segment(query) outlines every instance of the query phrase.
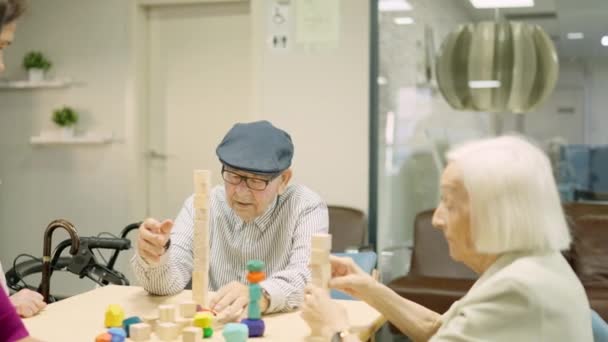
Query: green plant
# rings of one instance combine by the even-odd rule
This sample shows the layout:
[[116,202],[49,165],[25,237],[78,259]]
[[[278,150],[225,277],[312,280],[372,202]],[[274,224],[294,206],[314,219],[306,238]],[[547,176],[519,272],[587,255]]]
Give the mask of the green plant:
[[23,60],[23,66],[26,70],[33,69],[41,69],[46,70],[50,69],[52,64],[41,52],[35,51],[27,53]]
[[78,120],[78,115],[72,108],[65,106],[65,107],[58,109],[53,112],[53,119],[52,117],[53,122],[62,127],[67,127],[72,126],[76,124]]

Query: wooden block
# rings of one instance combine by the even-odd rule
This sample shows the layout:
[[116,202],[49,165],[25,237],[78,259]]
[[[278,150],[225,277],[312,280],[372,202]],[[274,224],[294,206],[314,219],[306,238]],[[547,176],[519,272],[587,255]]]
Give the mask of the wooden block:
[[195,193],[210,193],[211,177],[211,172],[208,170],[194,170],[193,177]]
[[195,194],[194,197],[194,202],[193,207],[196,209],[203,209],[208,210],[209,208],[209,199],[207,195],[199,194]]
[[204,272],[200,271],[194,271],[192,275],[192,293],[193,299],[196,303],[204,307],[207,307],[208,293],[208,278]]
[[311,249],[330,250],[331,250],[332,243],[331,236],[330,234],[313,234],[312,239]]
[[180,315],[185,318],[193,318],[196,313],[196,303],[193,301],[188,301],[180,304]]
[[176,310],[175,305],[160,305],[159,308],[159,321],[162,322],[175,322],[176,316]]
[[194,326],[200,328],[207,328],[212,327],[213,321],[213,317],[212,313],[208,312],[198,312],[194,317],[193,327]]
[[201,328],[193,327],[189,327],[184,329],[182,333],[182,341],[185,342],[199,342],[203,340],[203,332]]
[[178,317],[175,323],[176,323],[178,327],[178,331],[181,333],[184,329],[193,325],[193,318]]
[[129,331],[129,333],[130,339],[136,342],[145,341],[149,340],[152,330],[150,325],[146,323],[138,323],[130,326]]
[[249,297],[250,301],[257,301],[261,300],[262,296],[262,289],[260,285],[258,284],[251,284],[248,286],[249,290]]
[[259,303],[258,301],[250,301],[248,307],[247,306],[248,314],[247,318],[251,320],[257,319],[261,319],[261,312],[260,308]]
[[193,217],[198,220],[208,220],[209,216],[209,210],[206,208],[195,208],[197,207],[193,208],[194,212],[193,213]]
[[158,324],[156,335],[162,340],[160,341],[167,342],[172,341],[178,337],[178,332],[177,325],[174,323],[166,322],[162,322]]
[[103,333],[97,336],[96,335],[95,342],[111,342],[112,340],[112,335],[106,332],[107,333]]
[[149,325],[152,332],[155,331],[156,331],[156,326],[159,320],[159,317],[157,313],[155,312],[153,313],[151,313],[142,317],[143,322]]
[[331,278],[331,265],[327,263],[328,264],[316,265],[311,265],[311,276],[312,284],[319,287],[323,288],[328,289],[328,283]]
[[329,263],[330,250],[319,249],[313,248],[311,251],[311,258],[310,263],[313,264],[322,264]]
[[125,314],[123,309],[120,305],[116,304],[112,304],[108,306],[105,315],[105,327],[109,328],[114,327],[122,327],[122,323],[124,319]]
[[249,283],[254,284],[256,284],[264,280],[266,277],[264,272],[249,272],[246,277]]

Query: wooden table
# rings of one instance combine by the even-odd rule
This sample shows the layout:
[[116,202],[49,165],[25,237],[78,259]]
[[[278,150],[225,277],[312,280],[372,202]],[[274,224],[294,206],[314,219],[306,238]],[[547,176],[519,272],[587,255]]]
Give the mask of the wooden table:
[[[124,308],[125,317],[136,316],[145,316],[155,312],[160,304],[176,304],[191,299],[191,291],[186,290],[177,295],[164,297],[152,296],[140,287],[111,285],[93,290],[49,305],[37,316],[24,320],[26,326],[33,337],[49,342],[84,342],[93,341],[97,335],[107,330],[104,326],[104,315],[109,304],[119,304]],[[309,328],[300,316],[298,311],[289,313],[264,316],[266,331],[264,338],[250,339],[261,342],[265,341],[280,342],[303,341],[309,334]],[[363,302],[357,301],[336,301],[337,305],[342,305],[346,308],[352,328],[367,340],[380,326],[383,322],[382,317],[377,311]],[[213,337],[204,341],[224,341],[221,331],[215,331]],[[150,341],[159,341],[154,338]]]

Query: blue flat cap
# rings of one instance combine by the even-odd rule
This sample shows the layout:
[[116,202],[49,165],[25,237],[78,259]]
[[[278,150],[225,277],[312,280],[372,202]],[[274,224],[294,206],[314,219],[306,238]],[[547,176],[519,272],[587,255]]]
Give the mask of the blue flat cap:
[[290,135],[284,131],[277,128],[267,121],[258,121],[249,123],[238,123],[233,126],[216,149],[216,153],[220,161],[224,164],[233,168],[259,174],[274,174],[286,170],[291,164],[294,151],[294,147]]

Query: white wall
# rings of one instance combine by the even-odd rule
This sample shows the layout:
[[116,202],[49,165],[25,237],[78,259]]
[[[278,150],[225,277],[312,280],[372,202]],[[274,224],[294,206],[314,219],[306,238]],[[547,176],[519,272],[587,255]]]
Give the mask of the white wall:
[[[57,90],[0,91],[0,208],[0,258],[7,270],[16,255],[25,252],[38,256],[42,254],[42,231],[51,220],[59,217],[71,220],[84,237],[104,231],[117,232],[125,225],[145,216],[141,193],[143,174],[141,148],[144,123],[137,113],[137,101],[143,83],[134,76],[144,68],[135,58],[140,42],[132,37],[138,23],[133,22],[133,2],[122,0],[31,0],[28,15],[20,21],[15,43],[6,51],[7,73],[1,76],[11,79],[22,79],[26,75],[19,67],[22,56],[29,50],[43,50],[54,62],[52,74],[71,77],[86,84],[77,87]],[[285,55],[273,55],[265,46],[266,0],[252,0],[252,33],[254,41],[254,118],[269,119],[292,134],[295,144],[295,181],[306,184],[321,194],[329,203],[354,206],[367,211],[368,189],[368,0],[342,0],[340,40],[334,48],[310,51],[298,46]],[[51,110],[65,104],[73,106],[82,113],[81,129],[115,133],[118,141],[108,145],[33,148],[29,143],[29,137],[50,126]],[[53,275],[52,292],[71,293],[91,287],[75,278]],[[129,256],[124,254],[119,267],[129,274],[126,262]],[[56,233],[55,242],[67,237],[65,233]]]
[[[52,75],[71,77],[85,85],[64,89],[49,89],[0,91],[0,194],[0,257],[6,270],[10,267],[13,259],[17,254],[26,252],[38,256],[42,255],[42,238],[45,227],[54,218],[65,218],[73,222],[82,235],[90,235],[105,231],[117,233],[123,226],[136,218],[130,216],[127,204],[127,160],[125,140],[128,136],[125,131],[125,76],[127,72],[128,32],[128,14],[124,0],[97,1],[93,0],[32,0],[26,16],[19,22],[15,43],[6,51],[7,73],[3,76],[10,79],[23,79],[26,73],[20,69],[21,58],[28,50],[42,50],[53,62]],[[113,133],[120,142],[101,146],[78,146],[34,147],[29,144],[29,137],[53,126],[50,120],[52,110],[64,105],[73,106],[81,115],[81,129]],[[61,293],[79,290],[84,282],[59,282],[51,288]],[[64,232],[56,232],[54,242],[67,238]]]
[[587,128],[588,144],[608,144],[608,136],[605,131],[608,126],[608,60],[597,58],[588,60],[585,74],[588,80],[586,94],[587,94],[586,103],[589,122]]
[[[367,211],[368,203],[369,151],[368,147],[369,39],[369,0],[342,0],[340,12],[340,32],[339,39],[334,46],[321,45],[308,47],[296,44],[290,51],[283,53],[272,52],[266,45],[269,0],[253,0],[252,7],[254,62],[254,109],[256,117],[270,120],[291,134],[295,145],[294,171],[295,181],[307,185],[319,193],[330,204],[348,205]],[[292,26],[292,39],[295,33]]]

